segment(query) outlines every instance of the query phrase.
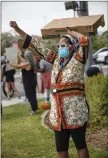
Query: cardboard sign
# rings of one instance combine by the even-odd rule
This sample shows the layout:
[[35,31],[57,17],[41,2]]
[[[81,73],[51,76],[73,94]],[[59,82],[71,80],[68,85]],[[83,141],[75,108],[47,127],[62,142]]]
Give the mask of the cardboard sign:
[[88,33],[92,35],[97,33],[97,28],[100,26],[104,27],[103,26],[105,25],[104,20],[104,15],[93,15],[91,16],[85,16],[70,18],[55,19],[53,20],[49,23],[43,28],[41,30],[43,40],[44,39],[60,38],[60,36],[67,33],[67,27],[68,27],[74,31],[85,34],[86,35],[88,35]]
[[17,63],[17,61],[18,57],[17,59],[18,52],[18,48],[16,47],[7,47],[9,48],[5,48],[6,52],[6,58],[13,63]]
[[6,71],[15,69],[16,68],[12,67],[8,62],[6,65]]

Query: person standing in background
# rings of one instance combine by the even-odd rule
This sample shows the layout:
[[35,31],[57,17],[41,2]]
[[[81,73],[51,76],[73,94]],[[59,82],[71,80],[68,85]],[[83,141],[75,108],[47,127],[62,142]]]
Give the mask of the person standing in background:
[[[18,64],[21,63],[23,63],[25,61],[24,58],[24,52],[23,54],[19,48],[18,51],[18,61],[19,59]],[[24,90],[25,94],[25,98],[24,101],[28,101],[27,94],[25,88],[25,86],[23,80],[22,69],[20,69],[20,73],[21,79],[20,83],[24,84],[23,85]]]
[[51,74],[53,66],[52,64],[47,61],[43,59],[41,59],[39,64],[40,68],[36,70],[38,71],[36,72],[40,72],[40,93],[44,94],[44,99],[45,99],[43,103],[42,101],[39,105],[40,107],[43,106],[43,108],[45,103],[45,105],[50,104],[50,96],[51,82]]
[[39,64],[40,62],[40,58],[36,56],[34,56],[35,69],[34,70],[36,74],[37,84],[37,91],[39,94],[40,90],[39,86],[40,88],[40,74],[41,73],[37,72],[37,68],[38,70],[40,68]]
[[6,63],[6,59],[5,57],[5,61],[2,68],[3,69],[2,74],[2,81],[5,76],[6,84],[6,91],[8,99],[9,101],[10,97],[10,87],[12,87],[12,88],[16,94],[19,99],[20,99],[19,93],[15,85],[15,80],[14,76],[16,72],[14,68],[12,69],[8,68],[10,67],[10,64],[8,63]]
[[86,72],[88,77],[92,77],[98,75],[99,74],[103,74],[102,69],[102,67],[98,65],[91,65],[87,70]]
[[36,94],[36,83],[37,85],[36,77],[36,73],[34,71],[35,66],[32,53],[31,50],[27,49],[24,53],[24,57],[25,58],[21,57],[20,52],[18,55],[21,61],[21,63],[19,64],[14,64],[10,62],[9,62],[11,66],[15,67],[17,69],[22,69],[22,81],[24,86],[25,92],[29,102],[30,102],[31,108],[31,110],[30,114],[35,114],[37,112],[38,108],[38,106]]

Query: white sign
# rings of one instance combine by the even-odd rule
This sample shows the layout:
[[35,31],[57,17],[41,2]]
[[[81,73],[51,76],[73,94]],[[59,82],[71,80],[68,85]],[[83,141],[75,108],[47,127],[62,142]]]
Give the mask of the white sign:
[[15,64],[17,63],[17,62],[18,48],[16,47],[7,47],[9,48],[5,48],[6,52],[6,59],[7,59],[11,62]]
[[6,71],[13,70],[15,68],[13,67],[12,67],[8,62],[6,65]]

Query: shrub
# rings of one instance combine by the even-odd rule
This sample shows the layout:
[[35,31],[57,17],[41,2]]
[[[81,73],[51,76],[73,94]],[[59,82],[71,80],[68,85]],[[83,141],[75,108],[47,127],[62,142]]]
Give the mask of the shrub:
[[107,126],[108,120],[107,118],[108,114],[108,76],[104,76],[100,74],[99,75],[88,78],[85,79],[86,91],[88,101],[90,108],[91,124],[92,127],[97,127],[101,128],[99,127]]

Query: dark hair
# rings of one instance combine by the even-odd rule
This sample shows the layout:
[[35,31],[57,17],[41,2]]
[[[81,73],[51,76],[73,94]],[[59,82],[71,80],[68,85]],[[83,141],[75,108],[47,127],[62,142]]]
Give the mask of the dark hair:
[[94,67],[90,67],[86,70],[88,71],[86,72],[88,77],[93,77],[91,76],[97,75],[103,72],[101,71],[103,70],[101,70],[97,67],[92,66]]
[[69,37],[68,37],[64,35],[60,38],[66,38],[67,39],[69,44],[72,45],[73,45],[73,44]]

